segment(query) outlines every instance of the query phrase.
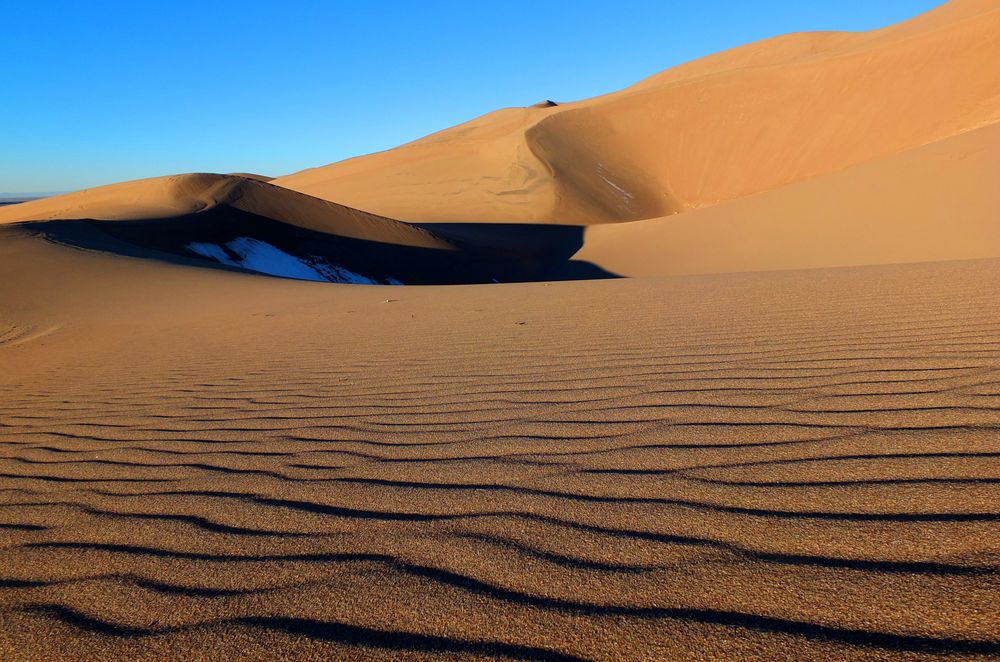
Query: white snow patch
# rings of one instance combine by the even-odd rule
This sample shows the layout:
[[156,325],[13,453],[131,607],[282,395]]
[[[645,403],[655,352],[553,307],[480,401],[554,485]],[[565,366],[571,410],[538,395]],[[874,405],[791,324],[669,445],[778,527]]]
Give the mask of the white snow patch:
[[240,266],[230,258],[226,252],[219,246],[211,243],[196,242],[192,242],[186,246],[190,250],[204,257],[232,266]]
[[252,238],[240,237],[227,243],[226,247],[241,258],[240,266],[247,269],[273,275],[304,280],[319,281],[328,280],[316,270],[308,266],[296,258],[264,242]]
[[[265,242],[247,237],[240,237],[226,243],[224,247],[239,258],[234,260],[221,245],[203,242],[192,242],[187,245],[188,249],[197,254],[229,266],[239,267],[258,272],[281,277],[313,281],[359,284],[378,284],[377,281],[351,271],[338,265],[332,265],[315,258],[310,258],[308,262],[297,258]],[[393,279],[389,279],[390,284],[403,284]]]
[[358,284],[379,284],[374,280],[351,271],[339,265],[332,265],[318,260],[312,263],[312,267],[322,274],[325,280],[332,282]]

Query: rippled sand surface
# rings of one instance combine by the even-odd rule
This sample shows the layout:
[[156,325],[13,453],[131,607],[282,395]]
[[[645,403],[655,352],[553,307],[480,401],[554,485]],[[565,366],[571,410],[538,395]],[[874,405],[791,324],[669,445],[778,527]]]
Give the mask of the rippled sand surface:
[[0,246],[0,656],[9,659],[72,657],[498,657],[552,659],[759,657],[887,659],[944,653],[987,658],[1000,652],[1000,260],[698,277],[484,286],[391,288],[297,282],[85,252],[10,231]]

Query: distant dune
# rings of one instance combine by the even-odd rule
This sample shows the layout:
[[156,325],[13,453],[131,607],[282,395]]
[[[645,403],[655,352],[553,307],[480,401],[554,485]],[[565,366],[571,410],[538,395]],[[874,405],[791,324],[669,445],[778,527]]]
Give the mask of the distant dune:
[[62,243],[114,253],[194,264],[239,268],[302,279],[373,284],[446,284],[613,276],[592,266],[570,261],[584,241],[582,228],[565,227],[432,225],[419,227],[339,205],[241,175],[191,174],[127,182],[39,200],[0,210],[0,224],[10,224],[20,232],[39,232]]
[[1000,0],[956,0],[904,23],[869,33],[797,33],[750,44],[663,72],[622,91],[589,100],[502,110],[389,151],[273,179],[253,174],[188,174],[125,182],[0,208],[0,659],[536,659],[541,660],[812,659],[888,660],[997,659],[1000,649]]
[[[226,206],[291,225],[365,241],[448,250],[457,248],[452,233],[471,241],[479,260],[483,253],[508,261],[509,268],[453,266],[447,258],[417,259],[419,267],[407,270],[409,283],[475,282],[615,275],[663,275],[859,265],[1000,256],[997,223],[1000,193],[994,177],[1000,156],[1000,68],[986,63],[1000,62],[1000,9],[995,1],[967,0],[948,3],[902,24],[866,33],[805,33],[782,36],[737,48],[665,71],[620,92],[578,102],[505,109],[392,150],[274,179],[258,175],[184,176],[120,184],[0,210],[0,222],[64,219],[136,220],[186,216]],[[386,260],[411,262],[380,254],[352,260],[351,271],[371,272],[374,282],[387,282]],[[515,223],[593,226],[590,230],[532,232],[509,227]],[[449,231],[443,223],[506,225],[475,233],[468,226]],[[415,230],[389,219],[433,224]],[[282,194],[288,188],[306,195]]]
[[19,195],[15,196],[0,196],[0,206],[15,204],[19,204],[35,200],[46,196],[40,195]]
[[1000,257],[1000,124],[995,124],[808,180],[666,218],[618,224],[599,225],[588,228],[578,259],[589,261],[618,274],[630,276],[732,272]]
[[778,37],[713,56],[661,73],[621,92],[559,106],[504,109],[396,149],[275,179],[277,184],[405,221],[512,221],[590,223],[651,218],[699,208],[798,182],[955,135],[1000,120],[1000,68],[986,63],[1000,62],[1000,9],[995,1],[956,1],[902,24],[868,33],[807,33]]

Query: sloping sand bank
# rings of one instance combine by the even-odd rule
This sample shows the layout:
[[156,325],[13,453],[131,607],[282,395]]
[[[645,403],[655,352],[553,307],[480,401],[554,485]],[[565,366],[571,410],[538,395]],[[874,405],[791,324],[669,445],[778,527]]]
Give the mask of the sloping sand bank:
[[1000,124],[993,125],[824,176],[713,206],[659,219],[588,227],[578,258],[619,274],[633,276],[713,273],[1000,257]]
[[20,229],[39,233],[57,242],[81,248],[190,265],[237,268],[300,279],[369,284],[456,284],[614,277],[611,273],[573,259],[583,244],[583,228],[570,226],[512,225],[472,226],[431,224],[415,226],[336,204],[243,176],[204,174],[190,174],[126,182],[15,205],[0,210],[0,224],[19,224]]
[[274,183],[330,200],[407,221],[561,222],[575,225],[652,218],[705,207],[806,180],[943,139],[1000,120],[1000,6],[993,0],[955,0],[907,22],[866,33],[799,33],[761,41],[670,69],[619,92],[572,103],[500,110],[394,149],[280,177]]

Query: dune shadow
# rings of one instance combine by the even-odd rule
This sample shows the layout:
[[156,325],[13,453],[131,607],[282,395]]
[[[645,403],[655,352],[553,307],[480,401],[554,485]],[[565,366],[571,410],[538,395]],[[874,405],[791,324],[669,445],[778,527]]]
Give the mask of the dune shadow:
[[[223,204],[199,213],[161,219],[130,221],[67,220],[26,222],[21,225],[63,245],[133,257],[222,269],[246,271],[310,280],[380,284],[442,285],[617,278],[616,274],[572,257],[583,244],[583,226],[499,224],[425,224],[417,225],[447,248],[432,248],[365,239],[318,231],[256,214]],[[248,249],[265,249],[264,261],[244,259]],[[269,269],[267,259],[278,266]]]

